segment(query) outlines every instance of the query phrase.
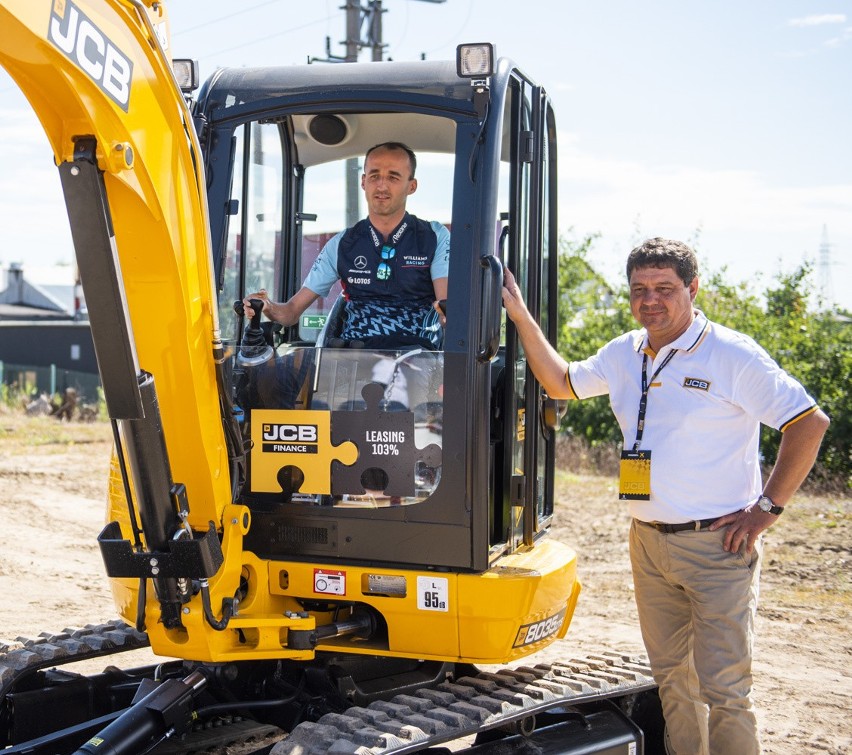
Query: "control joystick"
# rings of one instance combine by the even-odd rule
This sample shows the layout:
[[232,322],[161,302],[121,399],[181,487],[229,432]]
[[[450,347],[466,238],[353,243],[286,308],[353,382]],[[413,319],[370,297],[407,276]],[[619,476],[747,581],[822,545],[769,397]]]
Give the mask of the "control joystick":
[[[242,366],[249,367],[257,366],[266,362],[272,358],[274,354],[272,347],[267,342],[261,324],[262,309],[264,302],[259,299],[250,299],[250,303],[254,314],[246,325],[237,358],[237,362]],[[240,306],[240,310],[244,309]]]

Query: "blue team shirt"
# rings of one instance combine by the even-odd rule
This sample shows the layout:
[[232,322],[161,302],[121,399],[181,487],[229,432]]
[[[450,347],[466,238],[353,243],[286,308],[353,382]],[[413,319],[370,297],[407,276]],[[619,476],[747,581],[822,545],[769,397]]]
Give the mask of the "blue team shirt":
[[372,339],[389,346],[396,337],[403,342],[408,335],[439,345],[442,330],[432,306],[435,296],[432,280],[448,276],[450,237],[448,229],[438,222],[427,222],[407,213],[387,241],[383,239],[366,219],[331,238],[323,248],[305,280],[304,287],[321,296],[326,297],[334,283],[340,279],[346,301],[346,319],[341,337],[346,341],[361,340],[369,345]]

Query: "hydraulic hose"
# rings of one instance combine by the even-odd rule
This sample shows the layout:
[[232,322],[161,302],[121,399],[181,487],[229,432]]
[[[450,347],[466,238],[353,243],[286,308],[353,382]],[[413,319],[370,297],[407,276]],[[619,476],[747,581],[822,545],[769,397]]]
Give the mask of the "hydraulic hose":
[[212,628],[218,631],[226,629],[233,614],[233,602],[229,600],[223,601],[222,620],[217,620],[214,615],[212,609],[209,592],[209,585],[207,580],[201,580],[200,587],[202,598],[202,603],[205,619]]

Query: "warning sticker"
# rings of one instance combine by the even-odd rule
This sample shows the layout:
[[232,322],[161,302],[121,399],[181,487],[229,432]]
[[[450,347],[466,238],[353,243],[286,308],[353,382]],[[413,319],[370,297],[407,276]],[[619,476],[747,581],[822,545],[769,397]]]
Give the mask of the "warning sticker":
[[417,607],[421,610],[425,610],[449,612],[449,596],[448,579],[444,578],[417,576]]
[[314,569],[314,592],[324,594],[328,594],[342,596],[346,594],[346,575],[345,571],[337,571],[318,569]]

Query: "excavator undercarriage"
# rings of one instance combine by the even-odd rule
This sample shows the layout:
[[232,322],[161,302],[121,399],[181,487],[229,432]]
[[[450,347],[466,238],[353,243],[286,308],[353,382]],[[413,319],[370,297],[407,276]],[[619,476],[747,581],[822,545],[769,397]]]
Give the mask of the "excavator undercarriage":
[[[337,656],[318,658],[310,664],[272,661],[208,666],[168,660],[157,666],[123,669],[110,665],[101,674],[85,675],[63,669],[64,665],[147,647],[147,637],[120,621],[19,643],[0,656],[0,729],[7,753],[104,752],[215,752],[273,752],[277,755],[310,755],[334,752],[363,753],[448,752],[447,747],[478,753],[519,752],[588,753],[657,752],[662,742],[656,688],[643,659],[610,653],[579,659],[482,671],[473,666]],[[44,716],[45,705],[57,713],[47,721]]]

